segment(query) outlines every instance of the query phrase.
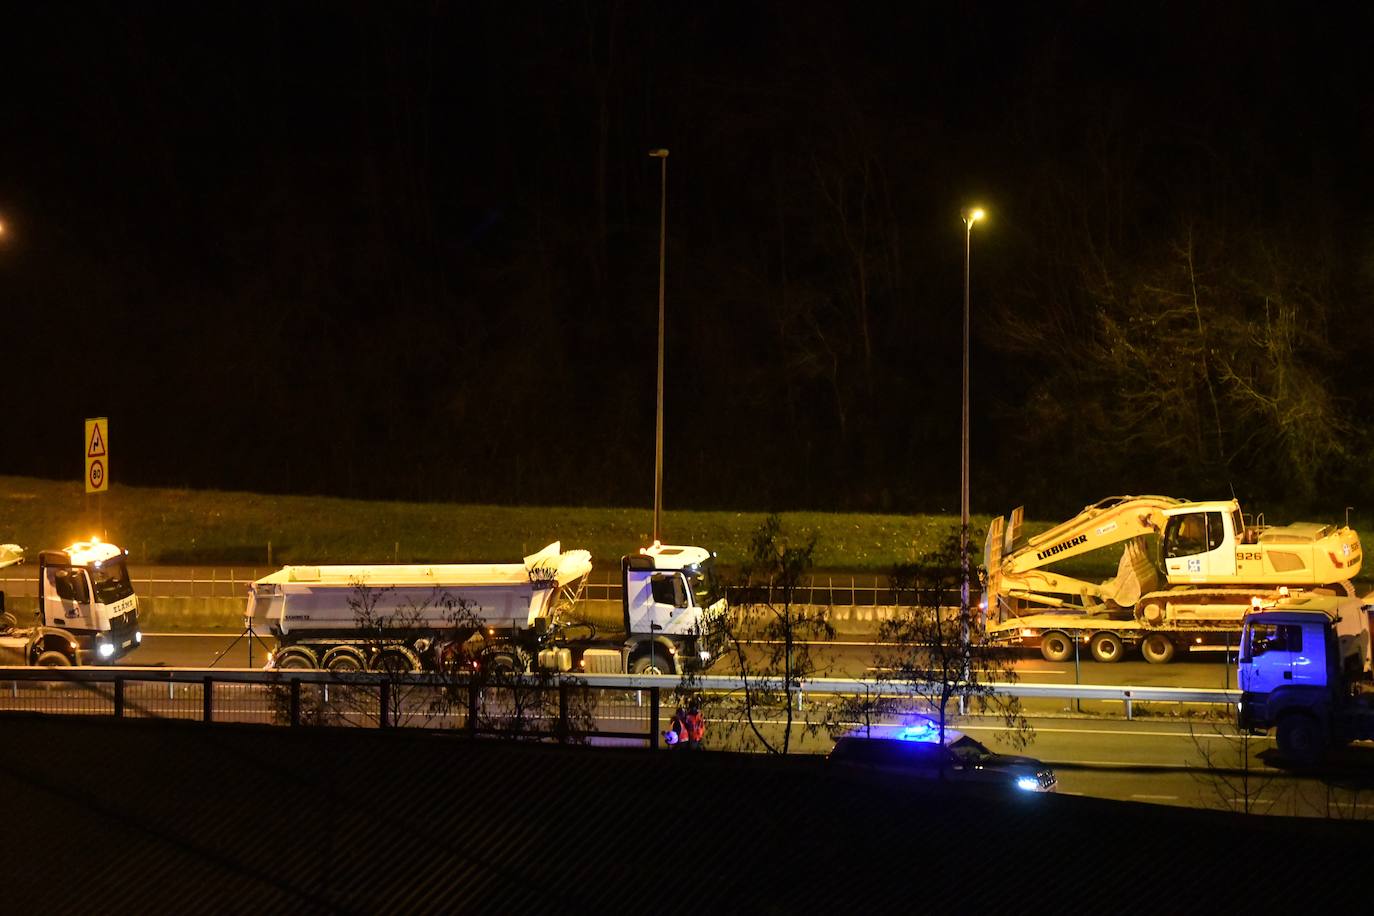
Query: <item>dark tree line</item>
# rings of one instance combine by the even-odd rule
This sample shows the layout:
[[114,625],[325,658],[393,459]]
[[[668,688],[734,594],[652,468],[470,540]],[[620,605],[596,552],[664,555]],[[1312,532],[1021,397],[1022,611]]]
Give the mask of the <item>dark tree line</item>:
[[647,505],[651,501],[659,174],[649,148],[668,146],[667,505],[953,510],[957,505],[962,206],[977,198],[993,214],[974,234],[974,507],[987,512],[1025,501],[1048,513],[1123,491],[1242,496],[1334,510],[1369,495],[1367,312],[1372,289],[1369,64],[1360,44],[1370,13],[1164,3],[1141,8],[987,6],[577,3],[32,9],[0,41],[20,80],[7,88],[7,138],[0,146],[0,211],[12,230],[0,256],[10,419],[0,472],[76,477],[75,433],[82,416],[111,416],[116,481],[404,498]]

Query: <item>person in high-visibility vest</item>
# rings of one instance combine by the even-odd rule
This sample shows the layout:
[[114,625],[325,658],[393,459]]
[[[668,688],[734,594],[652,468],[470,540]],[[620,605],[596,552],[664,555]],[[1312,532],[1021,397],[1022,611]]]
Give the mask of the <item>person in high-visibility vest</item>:
[[668,746],[676,748],[685,748],[689,746],[689,737],[688,714],[680,705],[671,720],[669,729],[663,735],[665,742]]
[[684,719],[688,749],[699,750],[705,733],[705,720],[700,710],[699,702],[694,699],[691,703]]

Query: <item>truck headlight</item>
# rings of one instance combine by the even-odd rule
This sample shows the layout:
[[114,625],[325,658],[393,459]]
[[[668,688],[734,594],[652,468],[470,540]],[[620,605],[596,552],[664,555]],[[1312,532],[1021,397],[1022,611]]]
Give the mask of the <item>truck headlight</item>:
[[111,643],[103,642],[99,644],[98,653],[101,658],[108,658],[112,656],[115,650],[113,645]]
[[1015,784],[1018,789],[1026,791],[1034,791],[1038,790],[1039,786],[1037,779],[1030,776],[1021,776],[1016,779]]
[[134,640],[136,644],[141,644],[142,639],[142,635],[141,631],[136,631],[134,636]]
[[711,652],[705,649],[701,649],[699,653],[700,660],[704,663],[709,661],[711,657]]

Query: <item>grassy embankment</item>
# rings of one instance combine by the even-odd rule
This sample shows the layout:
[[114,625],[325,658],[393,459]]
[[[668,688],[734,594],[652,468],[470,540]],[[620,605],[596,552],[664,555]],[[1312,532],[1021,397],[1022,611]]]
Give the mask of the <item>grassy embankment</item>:
[[[333,498],[113,486],[109,494],[89,498],[78,483],[0,476],[0,542],[20,543],[31,552],[99,534],[129,549],[134,564],[266,565],[271,544],[271,563],[418,562],[512,562],[559,538],[566,547],[587,548],[603,569],[623,554],[648,543],[652,519],[648,509],[485,506],[365,501]],[[937,547],[943,536],[958,524],[958,516],[783,512],[784,530],[794,536],[817,535],[816,567],[823,570],[880,573]],[[718,552],[724,565],[733,566],[745,558],[750,537],[764,517],[762,513],[718,511],[666,511],[663,528],[672,542],[707,545]],[[974,517],[974,528],[986,527],[987,517]]]
[[[96,533],[129,549],[134,564],[172,564],[202,567],[267,567],[289,563],[448,562],[513,562],[558,538],[567,547],[588,548],[600,570],[615,569],[622,554],[648,543],[652,512],[646,509],[481,506],[391,502],[116,486],[104,497],[87,497],[79,483],[0,476],[0,541],[22,544],[32,556],[39,549],[61,546]],[[957,516],[783,512],[784,530],[794,536],[817,535],[816,570],[827,574],[862,573],[884,575],[895,565],[936,549],[958,522]],[[663,526],[670,540],[715,548],[728,572],[745,558],[751,536],[763,518],[763,513],[668,511]],[[145,614],[161,628],[238,625],[235,614],[205,601],[164,599],[145,603]],[[1100,580],[1113,574],[1121,550],[1105,550],[1058,565],[1069,576]],[[974,563],[982,561],[981,533],[989,518],[975,515]],[[1049,522],[1027,522],[1028,534],[1047,529]]]

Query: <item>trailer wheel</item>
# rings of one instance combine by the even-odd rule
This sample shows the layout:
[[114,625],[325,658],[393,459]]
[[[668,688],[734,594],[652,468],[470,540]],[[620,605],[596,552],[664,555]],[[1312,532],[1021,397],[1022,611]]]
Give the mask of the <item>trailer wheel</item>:
[[1115,634],[1104,632],[1098,632],[1092,637],[1090,643],[1090,651],[1093,658],[1098,662],[1111,663],[1119,661],[1123,654],[1123,647],[1121,641]]
[[372,665],[372,670],[389,674],[404,674],[418,670],[420,666],[418,658],[409,650],[403,647],[389,647],[379,652]]
[[1052,631],[1043,635],[1041,641],[1041,652],[1045,660],[1058,663],[1067,661],[1073,657],[1073,641],[1067,634],[1057,631]]
[[39,654],[34,662],[35,666],[46,667],[71,667],[73,663],[71,658],[66,654],[60,651],[54,650],[48,650]]
[[340,645],[329,650],[322,659],[321,666],[329,671],[337,673],[351,673],[363,671],[364,667],[362,658],[355,648]]
[[677,673],[672,657],[667,650],[658,647],[652,655],[648,654],[641,655],[631,662],[631,672],[635,674],[656,675],[672,675]]
[[314,652],[305,646],[291,646],[282,650],[274,656],[274,667],[283,670],[314,670],[319,667],[317,658]]
[[524,650],[517,647],[506,646],[489,650],[483,655],[483,666],[492,673],[515,674],[524,674],[530,669],[530,657]]
[[1326,748],[1326,736],[1320,723],[1312,716],[1304,712],[1289,712],[1279,718],[1276,728],[1277,747],[1283,757],[1299,764],[1310,765],[1319,762]]
[[8,612],[0,613],[0,630],[6,630],[11,629],[17,626],[17,620],[13,614]]
[[1173,642],[1165,636],[1158,634],[1153,634],[1146,637],[1141,644],[1141,654],[1146,661],[1153,664],[1166,664],[1174,658],[1175,648]]

